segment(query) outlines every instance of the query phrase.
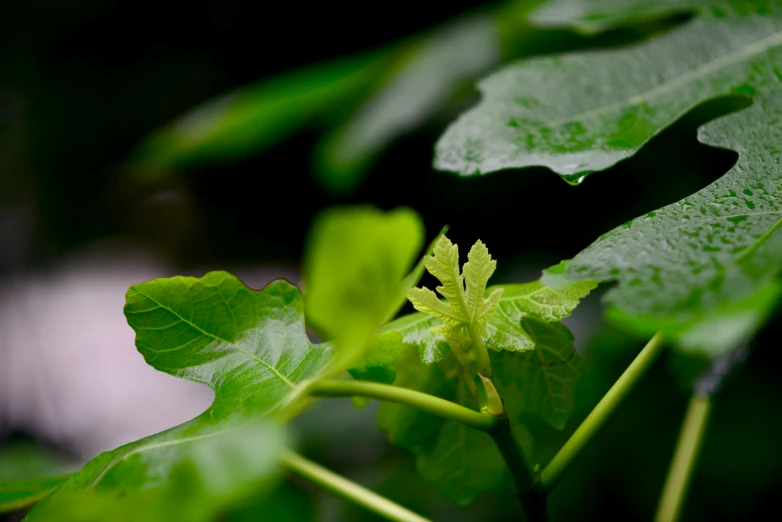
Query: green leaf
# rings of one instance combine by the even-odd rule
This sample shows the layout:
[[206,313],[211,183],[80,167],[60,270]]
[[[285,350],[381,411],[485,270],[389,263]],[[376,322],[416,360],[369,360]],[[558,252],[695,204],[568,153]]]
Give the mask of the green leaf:
[[[782,89],[775,85],[775,64],[756,64],[752,74],[757,88],[752,107],[708,124],[700,130],[699,137],[703,143],[738,150],[738,163],[720,179],[693,195],[635,220],[604,235],[574,259],[569,268],[573,277],[618,281],[618,285],[606,297],[607,302],[620,310],[615,317],[632,317],[625,324],[647,330],[657,327],[680,337],[680,342],[690,349],[706,351],[716,356],[726,349],[726,342],[734,345],[753,334],[778,301],[780,286],[776,279],[782,254],[782,236],[776,231],[782,223],[780,175],[775,162],[781,151],[777,136],[781,131]],[[713,330],[715,324],[720,324],[721,330]]]
[[450,355],[450,347],[442,334],[432,331],[432,328],[442,325],[442,321],[426,313],[418,312],[401,317],[388,324],[383,328],[383,332],[390,331],[401,333],[403,344],[415,346],[419,352],[421,361],[427,364],[432,364],[446,358]]
[[501,385],[501,392],[510,417],[518,417],[530,413],[538,415],[554,428],[562,430],[575,409],[575,385],[583,372],[583,363],[573,346],[573,336],[565,326],[557,322],[545,322],[530,316],[526,316],[521,319],[522,326],[534,343],[535,349],[524,353],[500,352],[491,354],[493,370]]
[[632,155],[652,137],[699,103],[721,95],[760,93],[767,80],[776,78],[772,63],[776,50],[782,43],[782,14],[778,6],[748,2],[703,9],[695,20],[663,36],[629,49],[583,53],[524,61],[510,65],[491,75],[479,85],[484,98],[477,107],[463,115],[448,129],[437,145],[436,167],[468,175],[536,165],[549,167],[570,182],[578,183],[590,172],[605,169]]
[[550,322],[560,321],[571,314],[582,298],[588,295],[597,285],[594,281],[578,281],[566,286],[560,286],[558,290],[546,285],[543,281],[553,284],[559,282],[545,276],[541,280],[521,284],[499,285],[503,290],[497,312],[489,318],[487,325],[488,335],[487,346],[495,350],[504,350],[520,352],[534,348],[534,338],[527,332],[522,323],[523,317],[533,317]]
[[396,379],[396,365],[404,350],[403,337],[400,332],[392,331],[385,331],[376,336],[370,343],[364,359],[357,365],[348,371],[355,379],[366,380],[390,384]]
[[[388,402],[381,402],[378,412],[377,423],[379,428],[388,433],[391,442],[416,453],[432,445],[442,424],[442,418],[404,405]],[[407,347],[396,367],[396,374],[395,386],[413,389],[443,398],[449,398],[452,393],[452,383],[450,377],[446,375],[448,364],[428,366],[420,363],[418,352],[411,347]]]
[[440,281],[441,285],[437,287],[437,291],[448,301],[442,303],[435,293],[427,288],[413,288],[408,293],[408,298],[418,310],[435,316],[444,321],[451,321],[469,324],[471,319],[466,307],[464,284],[464,277],[461,273],[459,262],[458,246],[452,243],[447,237],[443,236],[435,246],[433,254],[426,259],[425,265],[428,271]]
[[58,475],[60,476],[42,477],[38,477],[12,481],[8,482],[0,482],[0,513],[5,513],[19,510],[34,504],[47,495],[69,477],[69,475]]
[[[446,498],[460,505],[467,505],[481,494],[496,488],[502,481],[506,474],[501,456],[488,435],[460,424],[402,405],[391,403],[381,403],[377,419],[379,428],[387,432],[392,442],[407,449],[416,455],[419,474],[438,488]],[[474,401],[459,375],[459,367],[453,359],[430,366],[422,364],[417,349],[409,347],[397,366],[397,379],[394,385],[418,390],[461,403],[466,406],[476,408]]]
[[307,315],[308,322],[328,338],[334,341],[338,349],[338,355],[333,364],[333,371],[345,370],[361,361],[366,350],[366,345],[379,328],[394,315],[403,302],[410,280],[405,277],[421,247],[424,235],[422,222],[414,211],[402,208],[386,213],[371,207],[347,207],[328,210],[317,218],[309,238],[305,269],[305,283]]
[[246,502],[232,506],[229,512],[225,514],[223,520],[227,522],[252,522],[267,521],[272,522],[276,521],[285,522],[309,522],[317,520],[316,511],[312,496],[295,484],[289,481],[284,481],[273,490],[260,497],[254,497]]
[[[331,360],[331,349],[326,344],[311,344],[305,333],[302,298],[296,287],[283,280],[273,282],[260,291],[251,290],[233,276],[224,272],[211,272],[202,278],[182,277],[159,279],[131,287],[127,294],[126,317],[136,333],[136,345],[148,363],[161,371],[208,385],[215,390],[215,401],[206,411],[191,421],[100,455],[91,461],[30,513],[30,520],[57,520],[57,499],[77,495],[76,505],[95,494],[98,502],[111,506],[121,502],[124,510],[132,514],[136,506],[143,513],[172,508],[165,499],[173,496],[183,501],[200,499],[198,513],[217,510],[236,495],[267,480],[270,470],[276,466],[277,450],[283,445],[279,429],[269,421],[257,425],[259,417],[279,416],[299,383],[318,374]],[[183,514],[175,516],[176,520],[187,520]],[[167,487],[178,491],[176,496]]]
[[[412,342],[421,333],[416,324],[409,324],[403,332],[386,324],[370,343],[364,360],[348,371],[354,378],[392,384],[396,376],[396,366],[397,362],[404,352],[404,345]],[[432,254],[434,247],[447,230],[447,225],[430,244],[425,254],[416,266],[402,282],[402,288],[405,293],[411,288],[417,284],[423,274],[427,257]],[[439,346],[433,346],[431,354],[433,358],[446,356],[449,349],[443,338],[443,343]],[[353,402],[358,407],[366,406],[370,401],[359,397],[354,397]],[[398,327],[403,324],[407,324],[406,320],[402,318],[393,322]],[[401,305],[390,315],[396,315]],[[441,350],[445,350],[445,355],[440,354]]]
[[506,476],[506,470],[500,454],[487,434],[473,429],[454,421],[444,421],[438,433],[434,446],[419,455],[416,463],[419,474],[438,488],[447,499],[461,506],[469,505],[481,494],[495,489],[501,485]]
[[[567,264],[561,264],[546,271],[542,280],[519,284],[496,285],[488,288],[486,294],[491,295],[497,290],[503,290],[496,312],[488,317],[486,322],[487,336],[486,346],[495,350],[524,351],[534,349],[534,341],[521,324],[522,317],[535,317],[545,321],[560,321],[571,314],[582,298],[588,295],[598,284],[594,281],[581,281],[564,278],[561,274]],[[396,319],[384,327],[383,331],[393,331],[402,333],[402,343],[416,346],[420,353],[422,362],[429,364],[442,360],[449,355],[450,349],[446,340],[438,331],[432,331],[443,324],[442,320],[427,314],[419,312]]]
[[607,315],[612,322],[621,325],[637,334],[648,337],[659,331],[663,331],[674,340],[679,348],[692,355],[706,356],[709,360],[721,357],[728,352],[741,346],[757,332],[768,320],[782,298],[782,283],[777,278],[764,285],[760,286],[756,292],[738,300],[728,300],[712,308],[704,310],[693,310],[691,314],[666,317],[642,315],[638,316],[628,313],[617,307],[610,309]]
[[73,464],[49,451],[41,445],[28,440],[17,440],[13,438],[9,441],[5,441],[0,449],[0,482],[9,482],[24,479],[59,475],[63,475],[74,470]]
[[496,261],[492,259],[485,245],[479,240],[473,246],[468,254],[468,262],[464,264],[463,271],[466,289],[465,296],[465,303],[472,322],[478,325],[478,330],[482,335],[486,335],[486,320],[497,310],[497,304],[503,293],[503,289],[495,289],[484,299],[487,282],[496,269]]
[[[475,148],[476,154],[448,156],[458,162],[469,156],[472,166],[462,171],[540,164],[549,166],[572,181],[635,153],[646,141],[695,105],[716,96],[734,93],[752,96],[753,106],[705,125],[698,133],[701,143],[738,151],[739,162],[722,178],[689,197],[631,221],[604,235],[571,262],[567,272],[572,278],[619,282],[605,298],[615,309],[612,316],[641,334],[662,330],[686,348],[717,356],[751,336],[777,303],[779,293],[776,278],[782,253],[782,237],[776,232],[782,221],[780,175],[776,169],[782,108],[776,57],[782,44],[782,10],[778,4],[746,2],[704,9],[693,22],[647,43],[629,49],[531,61],[507,68],[487,81],[485,102],[454,125],[440,145],[455,154],[457,141]],[[494,163],[488,168],[476,167],[483,156]]]
[[460,274],[458,248],[443,235],[435,245],[432,255],[426,257],[425,265],[428,271],[443,283],[436,289],[447,301],[441,301],[434,292],[426,288],[411,288],[407,296],[417,310],[434,316],[443,321],[442,325],[435,327],[432,331],[443,335],[462,365],[474,376],[480,374],[489,375],[491,370],[486,350],[482,343],[476,345],[475,338],[486,336],[486,321],[495,311],[502,293],[502,289],[496,289],[484,299],[486,283],[496,268],[496,261],[492,260],[484,244],[480,241],[475,243],[468,254],[468,261],[464,266],[464,270]]
[[675,13],[689,13],[702,6],[717,5],[725,0],[549,0],[532,12],[529,17],[531,23],[541,26],[570,26],[575,27],[585,32],[596,32],[619,26],[632,24],[652,18]]
[[387,65],[391,52],[386,50],[304,68],[244,87],[202,105],[155,132],[134,151],[130,160],[141,167],[140,174],[147,177],[157,177],[167,169],[207,163],[233,161],[271,147],[304,125],[346,100],[357,97],[374,86],[376,75]]
[[[251,497],[262,496],[273,487],[279,477],[277,459],[282,447],[282,438],[278,427],[268,422],[257,422],[233,430],[219,437],[210,437],[192,440],[181,447],[179,458],[174,462],[168,462],[170,468],[165,477],[155,477],[152,483],[139,487],[134,476],[128,476],[111,487],[71,490],[63,487],[51,498],[43,502],[44,510],[36,509],[25,520],[54,520],[65,522],[101,522],[108,519],[121,522],[143,521],[160,522],[175,520],[191,522],[214,522],[228,507]],[[154,470],[155,460],[147,464]]]
[[410,43],[384,79],[384,85],[364,102],[352,117],[324,138],[318,148],[317,158],[318,174],[324,185],[333,191],[341,193],[352,190],[375,161],[379,154],[400,136],[414,129],[443,109],[460,89],[500,61],[499,37],[493,20],[485,15],[477,15],[452,22]]

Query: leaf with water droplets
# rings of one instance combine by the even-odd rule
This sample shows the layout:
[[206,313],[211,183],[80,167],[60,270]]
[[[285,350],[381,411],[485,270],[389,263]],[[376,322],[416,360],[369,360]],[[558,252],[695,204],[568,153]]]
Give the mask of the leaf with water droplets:
[[662,330],[677,339],[679,345],[688,350],[709,353],[714,358],[747,341],[764,322],[779,300],[782,288],[777,278],[782,251],[782,235],[778,230],[782,224],[782,173],[779,168],[779,158],[782,153],[782,90],[773,60],[756,64],[753,71],[755,92],[752,107],[707,124],[699,130],[699,138],[703,143],[736,150],[740,154],[737,164],[720,179],[689,197],[641,217],[604,235],[570,262],[569,274],[573,277],[619,282],[618,286],[607,294],[606,299],[615,309],[611,312],[614,318],[642,333]]
[[532,165],[547,165],[570,181],[610,166],[636,152],[649,139],[698,103],[731,92],[752,97],[752,107],[709,123],[698,131],[701,143],[738,151],[738,163],[722,178],[689,197],[638,218],[604,235],[569,263],[568,274],[572,278],[619,282],[606,296],[613,317],[645,335],[661,329],[685,348],[717,355],[751,337],[769,314],[781,294],[776,279],[782,252],[782,225],[780,156],[782,152],[782,111],[779,58],[782,47],[782,6],[777,2],[742,2],[702,8],[695,20],[658,38],[632,48],[535,60],[512,65],[489,78],[484,85],[485,101],[453,125],[438,145],[438,165],[466,173]]
[[[178,511],[166,499],[179,500],[177,506],[190,505],[187,500],[200,509],[177,513],[176,520],[203,520],[201,512],[213,515],[255,484],[266,481],[274,470],[283,439],[271,417],[281,414],[298,384],[322,371],[332,357],[329,345],[310,343],[305,332],[302,299],[298,288],[285,281],[274,281],[260,291],[251,290],[227,272],[211,272],[202,278],[176,277],[134,285],[127,293],[126,318],[136,333],[136,346],[150,365],[172,375],[208,385],[215,390],[215,401],[204,413],[186,423],[97,456],[34,508],[28,520],[57,520],[71,497],[78,503],[93,499],[98,505],[94,520],[100,520],[101,506],[126,513],[129,519],[138,520],[150,513]],[[165,505],[175,510],[161,511]]]
[[723,95],[734,93],[751,95],[768,79],[777,78],[773,63],[782,42],[782,6],[748,2],[701,9],[696,19],[662,36],[632,48],[573,54],[517,62],[495,72],[479,85],[483,98],[479,105],[454,122],[436,145],[436,168],[468,175],[529,166],[547,166],[570,182],[578,182],[589,173],[605,169],[634,154],[651,138],[699,103]]

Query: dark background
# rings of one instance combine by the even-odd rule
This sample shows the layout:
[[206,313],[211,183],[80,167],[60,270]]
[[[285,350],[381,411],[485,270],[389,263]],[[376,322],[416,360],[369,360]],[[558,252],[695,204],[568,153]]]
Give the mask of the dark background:
[[[395,142],[355,192],[337,198],[313,178],[309,156],[319,134],[307,130],[262,154],[230,164],[195,166],[153,186],[136,186],[124,173],[125,158],[148,133],[202,102],[244,84],[307,64],[367,50],[425,30],[476,7],[465,1],[432,6],[410,1],[352,7],[326,4],[267,3],[230,0],[175,3],[84,0],[77,2],[5,0],[0,5],[0,271],[4,280],[47,269],[72,252],[106,240],[155,252],[183,272],[245,264],[299,266],[307,228],[316,211],[332,204],[371,203],[387,209],[406,204],[422,214],[430,238],[446,223],[455,242],[469,244],[481,237],[501,263],[495,281],[514,281],[572,256],[611,228],[698,190],[724,173],[735,162],[736,153],[704,147],[695,140],[697,126],[716,116],[746,106],[746,99],[726,98],[700,106],[648,144],[637,156],[572,188],[546,169],[526,169],[467,179],[430,169],[434,143],[455,112],[431,118],[425,126]],[[782,476],[782,422],[776,348],[780,327],[772,322],[755,341],[750,359],[719,397],[685,515],[688,520],[752,519],[773,511]],[[553,520],[649,520],[660,491],[688,395],[671,369],[675,360],[665,355],[607,425],[551,498]],[[382,436],[370,435],[372,416],[364,413],[369,458],[357,458],[350,435],[335,429],[312,430],[302,439],[310,455],[439,520],[456,520],[458,515],[415,477],[412,461],[403,450],[383,446]],[[581,317],[591,338],[585,354],[589,371],[579,386],[578,413],[563,434],[537,427],[539,461],[547,459],[632,359],[644,342],[602,324],[597,311]],[[483,498],[463,516],[468,520],[516,519],[509,488]],[[559,42],[546,35],[538,52],[603,44],[564,31]],[[319,494],[325,513],[335,510],[351,520],[366,520],[369,516],[356,508],[336,508]],[[47,434],[14,431],[6,430],[6,441],[25,439],[48,445]],[[615,34],[612,43],[642,39],[642,32]],[[69,447],[50,448],[67,457]],[[600,306],[594,297],[584,307]]]

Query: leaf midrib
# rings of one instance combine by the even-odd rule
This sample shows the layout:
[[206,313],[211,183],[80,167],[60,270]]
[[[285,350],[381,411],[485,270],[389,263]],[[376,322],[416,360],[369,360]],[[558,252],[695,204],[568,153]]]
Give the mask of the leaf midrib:
[[[635,106],[673,90],[692,81],[699,79],[723,68],[768,50],[775,46],[782,44],[782,32],[778,32],[764,39],[717,58],[670,80],[665,83],[638,95],[576,115],[546,123],[540,127],[551,128],[575,121],[585,120],[628,106]],[[680,30],[687,30],[686,26]]]
[[214,432],[204,435],[192,437],[187,437],[171,441],[167,441],[145,445],[141,445],[128,452],[116,456],[108,463],[104,467],[99,474],[88,487],[87,489],[94,489],[107,473],[119,463],[134,455],[150,450],[168,446],[187,443],[207,439],[235,431],[239,427],[234,427],[227,430]]
[[135,287],[135,289],[138,293],[169,312],[183,322],[200,332],[204,335],[218,341],[222,342],[231,346],[241,353],[260,363],[269,369],[286,384],[292,389],[296,386],[273,366],[248,351],[244,350],[234,343],[206,331],[191,321],[186,319],[174,310]]

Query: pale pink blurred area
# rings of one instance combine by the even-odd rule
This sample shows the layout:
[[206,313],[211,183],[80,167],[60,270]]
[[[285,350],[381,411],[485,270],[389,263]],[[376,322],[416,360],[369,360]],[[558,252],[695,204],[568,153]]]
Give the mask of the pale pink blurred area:
[[[205,386],[171,376],[148,366],[134,346],[134,332],[128,325],[123,314],[124,296],[130,285],[156,278],[177,275],[174,269],[152,255],[126,247],[99,245],[70,256],[45,271],[8,277],[0,281],[0,430],[23,432],[65,449],[81,460],[196,417],[213,401],[213,392]],[[298,275],[295,270],[278,268],[210,267],[200,271],[189,271],[188,275],[202,275],[209,270],[227,268],[253,288],[260,288],[278,276],[297,282]]]

